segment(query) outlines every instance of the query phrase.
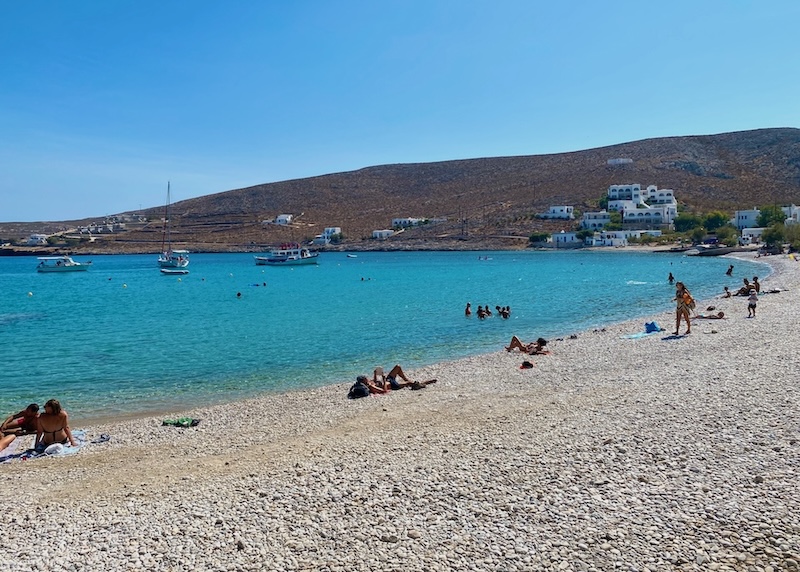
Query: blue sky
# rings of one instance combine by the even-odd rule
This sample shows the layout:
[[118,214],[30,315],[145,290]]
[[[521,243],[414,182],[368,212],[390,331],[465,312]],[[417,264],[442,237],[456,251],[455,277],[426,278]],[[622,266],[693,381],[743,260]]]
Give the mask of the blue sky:
[[559,153],[661,136],[709,134],[760,128],[800,126],[800,79],[795,38],[800,2],[743,0],[649,2],[635,1],[393,1],[205,1],[102,0],[71,1],[3,2],[0,13],[0,221],[62,220],[95,217],[164,204],[167,181],[171,181],[173,201],[258,184],[352,170],[375,165],[498,156]]

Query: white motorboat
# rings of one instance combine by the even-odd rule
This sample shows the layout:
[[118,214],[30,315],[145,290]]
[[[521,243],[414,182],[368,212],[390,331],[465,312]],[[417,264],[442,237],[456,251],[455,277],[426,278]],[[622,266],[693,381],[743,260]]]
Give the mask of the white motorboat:
[[82,263],[74,261],[70,256],[50,256],[46,257],[38,257],[39,263],[37,267],[37,272],[63,272],[86,271],[91,266],[91,262]]
[[312,252],[307,248],[295,243],[284,243],[270,252],[269,256],[255,256],[255,265],[282,266],[317,264],[318,253]]

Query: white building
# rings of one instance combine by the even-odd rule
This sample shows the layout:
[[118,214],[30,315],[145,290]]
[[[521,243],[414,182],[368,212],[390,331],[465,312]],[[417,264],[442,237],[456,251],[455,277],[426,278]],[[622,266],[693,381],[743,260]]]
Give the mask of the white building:
[[316,236],[313,240],[313,244],[318,245],[324,246],[330,244],[332,237],[343,234],[341,227],[326,227],[321,234]]
[[800,208],[793,204],[787,207],[782,207],[782,211],[786,214],[787,218],[785,222],[786,225],[797,224],[800,220]]
[[548,212],[538,214],[539,218],[552,219],[563,219],[570,220],[574,219],[574,206],[560,206],[550,206]]
[[388,238],[394,234],[394,230],[390,229],[383,229],[381,230],[373,230],[372,235],[372,239],[384,240]]
[[48,245],[47,240],[48,236],[43,234],[31,234],[28,239],[26,243],[29,246],[35,246]]
[[760,214],[760,210],[754,207],[754,209],[737,211],[734,212],[734,217],[731,221],[731,224],[736,227],[740,231],[745,228],[752,228],[757,227],[757,220]]
[[585,212],[581,218],[581,227],[587,229],[600,229],[611,222],[610,213],[605,210],[594,212]]
[[396,218],[392,219],[392,228],[405,228],[415,226],[417,226],[426,220],[422,218],[418,218],[407,217],[403,218]]
[[568,232],[563,231],[553,234],[551,237],[553,243],[557,246],[565,245],[570,246],[575,246],[581,243],[577,236],[576,232]]
[[292,223],[293,219],[293,215],[289,214],[281,214],[276,217],[275,222],[276,224],[283,225],[289,225]]
[[741,236],[738,242],[742,245],[758,244],[761,240],[761,236],[765,228],[745,228],[741,230]]
[[608,190],[608,210],[621,212],[623,224],[650,225],[668,225],[672,223],[677,215],[677,202],[674,196],[674,191],[670,189],[658,189],[656,185],[651,185],[642,191],[640,184],[627,184],[625,185],[611,185]]

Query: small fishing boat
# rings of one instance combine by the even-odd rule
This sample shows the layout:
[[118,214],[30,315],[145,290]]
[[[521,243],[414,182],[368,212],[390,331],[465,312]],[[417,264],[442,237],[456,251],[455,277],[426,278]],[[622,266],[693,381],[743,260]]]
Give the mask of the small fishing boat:
[[171,246],[171,232],[170,209],[170,185],[168,181],[167,199],[165,208],[164,227],[162,235],[162,252],[158,258],[158,264],[162,269],[177,268],[179,269],[187,267],[189,263],[189,251],[185,250],[173,250]]
[[45,257],[37,257],[40,262],[37,268],[37,272],[63,272],[86,271],[91,266],[91,262],[82,263],[74,261],[70,256],[49,256]]
[[317,264],[318,252],[312,252],[307,248],[302,246],[297,243],[285,243],[270,251],[269,256],[254,256],[256,265],[279,266],[287,266]]
[[357,255],[355,254],[347,254],[346,257],[349,258],[357,258]]
[[189,270],[185,268],[160,268],[160,272],[165,275],[184,275],[189,274]]

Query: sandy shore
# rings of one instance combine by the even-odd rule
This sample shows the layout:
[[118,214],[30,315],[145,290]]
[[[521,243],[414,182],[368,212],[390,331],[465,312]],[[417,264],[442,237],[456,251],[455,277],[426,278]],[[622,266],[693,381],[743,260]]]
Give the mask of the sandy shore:
[[669,331],[634,340],[622,336],[643,330],[643,319],[551,342],[552,355],[534,357],[535,368],[521,371],[522,354],[502,352],[428,367],[411,373],[415,379],[438,378],[438,383],[420,391],[405,390],[354,401],[344,399],[349,384],[278,395],[179,414],[203,419],[195,429],[162,428],[159,417],[86,427],[90,438],[108,432],[110,442],[86,446],[78,455],[0,464],[5,525],[1,537],[0,568],[7,570],[683,570],[792,570],[800,566],[800,401],[798,397],[800,264],[783,257],[768,257],[775,271],[762,285],[788,291],[761,296],[756,319],[748,319],[745,298],[705,300],[727,314],[726,320],[695,320],[691,336],[664,339],[674,326],[674,313],[651,316]]

